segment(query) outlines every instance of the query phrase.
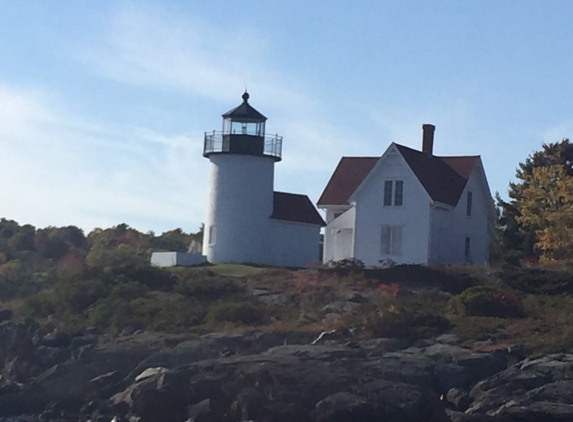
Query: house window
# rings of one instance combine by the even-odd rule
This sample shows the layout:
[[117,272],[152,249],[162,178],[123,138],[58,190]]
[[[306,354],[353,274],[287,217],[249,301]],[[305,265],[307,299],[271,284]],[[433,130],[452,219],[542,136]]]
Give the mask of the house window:
[[464,256],[465,262],[470,262],[471,260],[471,241],[470,237],[465,237]]
[[342,212],[335,212],[334,215],[334,219],[338,218],[341,214],[342,216]]
[[209,245],[214,245],[216,242],[216,228],[214,225],[210,225],[212,226],[209,226]]
[[473,198],[473,193],[472,191],[468,191],[467,193],[466,210],[466,214],[467,216],[471,216],[472,212]]
[[394,203],[395,206],[402,206],[403,204],[403,182],[402,180],[398,180],[396,181],[395,182]]
[[397,256],[401,255],[402,241],[402,237],[403,225],[383,225],[381,231],[381,255]]
[[384,206],[403,206],[403,199],[404,191],[403,193],[404,186],[404,182],[401,180],[391,181],[393,180],[386,180],[384,184],[384,200],[383,202]]
[[389,180],[386,180],[384,186],[384,206],[391,206],[392,204],[392,195],[393,181]]

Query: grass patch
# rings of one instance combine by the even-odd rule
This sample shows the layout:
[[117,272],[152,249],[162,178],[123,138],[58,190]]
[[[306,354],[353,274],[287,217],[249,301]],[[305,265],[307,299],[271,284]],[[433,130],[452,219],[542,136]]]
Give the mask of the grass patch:
[[245,277],[255,275],[265,271],[267,269],[263,267],[252,266],[240,264],[217,264],[212,266],[208,267],[215,275],[233,277]]
[[266,310],[262,305],[249,302],[221,302],[211,306],[205,318],[206,323],[212,326],[215,326],[219,323],[223,323],[228,322],[237,325],[257,326],[266,324],[269,320]]
[[446,301],[422,295],[413,295],[402,297],[383,297],[378,306],[364,317],[365,328],[375,337],[406,338],[428,338],[448,331],[450,327],[450,322],[445,316]]
[[487,340],[498,336],[501,330],[506,330],[511,323],[511,320],[502,318],[490,317],[462,316],[457,317],[450,317],[449,319],[452,325],[452,333],[458,335],[462,341],[474,340],[477,341]]

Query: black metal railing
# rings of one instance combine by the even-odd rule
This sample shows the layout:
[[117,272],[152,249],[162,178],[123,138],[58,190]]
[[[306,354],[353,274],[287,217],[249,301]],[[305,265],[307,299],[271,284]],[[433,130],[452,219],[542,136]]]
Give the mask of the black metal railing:
[[205,132],[204,145],[204,149],[203,156],[209,156],[210,154],[223,153],[269,156],[280,162],[282,151],[282,136],[276,135],[258,136],[239,134],[231,134],[219,131]]

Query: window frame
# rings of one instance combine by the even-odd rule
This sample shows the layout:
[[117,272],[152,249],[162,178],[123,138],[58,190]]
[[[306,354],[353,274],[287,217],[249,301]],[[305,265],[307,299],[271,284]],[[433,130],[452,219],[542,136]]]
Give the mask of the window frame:
[[382,204],[385,207],[404,207],[404,189],[405,183],[404,179],[384,179],[383,199]]
[[404,225],[402,224],[385,224],[381,226],[380,235],[380,255],[384,257],[397,257],[402,256],[403,252],[402,252]]

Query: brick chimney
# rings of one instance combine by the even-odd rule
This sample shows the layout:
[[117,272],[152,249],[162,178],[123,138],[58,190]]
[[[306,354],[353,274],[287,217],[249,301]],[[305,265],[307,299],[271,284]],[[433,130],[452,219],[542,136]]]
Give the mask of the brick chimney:
[[433,150],[434,136],[435,126],[431,124],[423,124],[422,129],[423,127],[423,137],[422,152],[431,155],[433,154]]

